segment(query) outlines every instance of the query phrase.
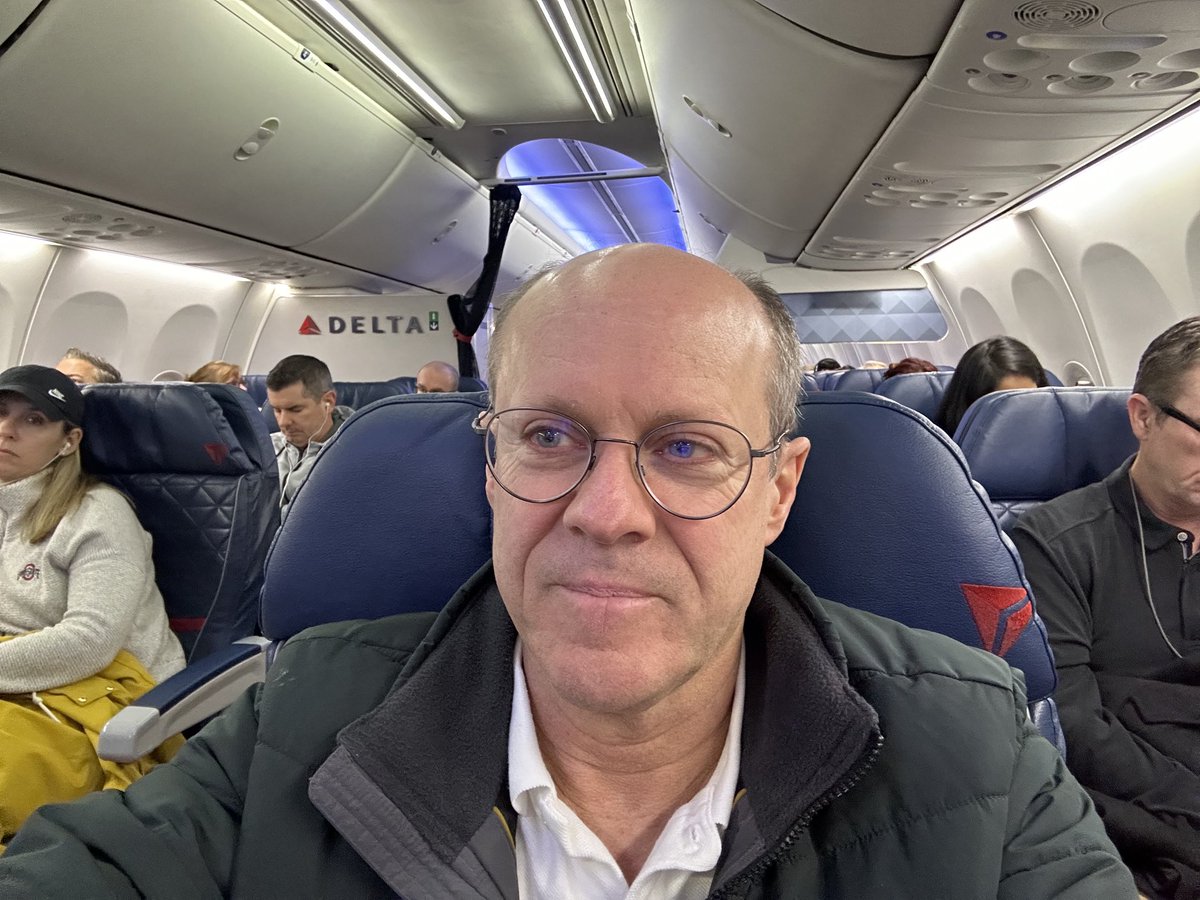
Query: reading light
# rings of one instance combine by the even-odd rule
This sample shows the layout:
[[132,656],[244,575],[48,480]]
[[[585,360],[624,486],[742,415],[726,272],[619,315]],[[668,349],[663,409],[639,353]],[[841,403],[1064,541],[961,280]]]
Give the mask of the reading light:
[[423,78],[402,59],[378,40],[370,28],[349,9],[338,0],[300,0],[305,4],[313,3],[328,15],[344,37],[351,40],[370,55],[401,82],[409,96],[432,118],[455,130],[462,128],[466,121]]
[[[537,0],[537,4],[553,36],[561,54],[595,118],[602,123],[612,122],[615,117],[614,105],[606,83],[601,74],[601,67],[584,35],[574,10],[569,0]],[[553,3],[553,11],[548,3]]]

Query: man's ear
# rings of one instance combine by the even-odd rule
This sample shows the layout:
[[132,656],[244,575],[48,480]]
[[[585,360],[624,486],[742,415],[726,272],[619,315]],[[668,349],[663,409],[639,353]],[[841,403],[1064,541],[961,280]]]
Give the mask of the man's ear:
[[796,492],[811,446],[809,439],[805,437],[796,437],[782,445],[778,453],[778,460],[776,470],[772,480],[772,492],[766,525],[764,546],[770,545],[782,531],[796,496]]
[[1132,393],[1127,402],[1127,407],[1131,428],[1136,439],[1141,443],[1148,437],[1151,424],[1156,420],[1159,414],[1158,408],[1144,395],[1137,393]]

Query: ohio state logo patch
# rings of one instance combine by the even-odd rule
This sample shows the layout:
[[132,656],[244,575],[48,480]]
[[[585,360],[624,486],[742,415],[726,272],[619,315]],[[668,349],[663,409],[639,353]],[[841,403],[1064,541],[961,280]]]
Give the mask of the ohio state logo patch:
[[23,581],[30,582],[40,577],[41,569],[33,563],[28,563],[18,572],[18,578]]

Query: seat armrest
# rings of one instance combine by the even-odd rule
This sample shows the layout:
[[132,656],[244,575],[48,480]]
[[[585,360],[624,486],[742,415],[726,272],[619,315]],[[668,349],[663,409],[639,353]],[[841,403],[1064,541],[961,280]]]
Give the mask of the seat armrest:
[[167,738],[220,712],[252,685],[266,679],[267,649],[272,643],[263,637],[247,637],[189,666],[155,687],[111,718],[102,729],[98,743],[99,758],[120,762],[131,762],[151,752]]

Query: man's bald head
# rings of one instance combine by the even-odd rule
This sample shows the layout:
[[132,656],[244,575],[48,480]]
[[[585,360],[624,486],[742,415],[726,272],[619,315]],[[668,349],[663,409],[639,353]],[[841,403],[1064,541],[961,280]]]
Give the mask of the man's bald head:
[[[683,322],[718,306],[724,306],[737,324],[726,337],[746,336],[757,328],[774,352],[767,373],[767,399],[773,436],[791,431],[795,424],[795,405],[802,387],[802,357],[793,319],[776,291],[760,275],[749,273],[733,273],[692,254],[658,244],[627,244],[582,255],[554,268],[538,273],[510,296],[497,315],[488,357],[489,384],[494,398],[502,381],[512,336],[527,327],[530,320],[550,320],[566,304],[588,304],[602,317],[607,298],[636,296],[649,307],[667,308]],[[663,341],[670,342],[674,336],[669,329],[662,333]]]
[[433,361],[424,365],[419,371],[416,377],[416,393],[431,393],[454,392],[458,390],[460,377],[457,369],[448,363],[440,361]]

